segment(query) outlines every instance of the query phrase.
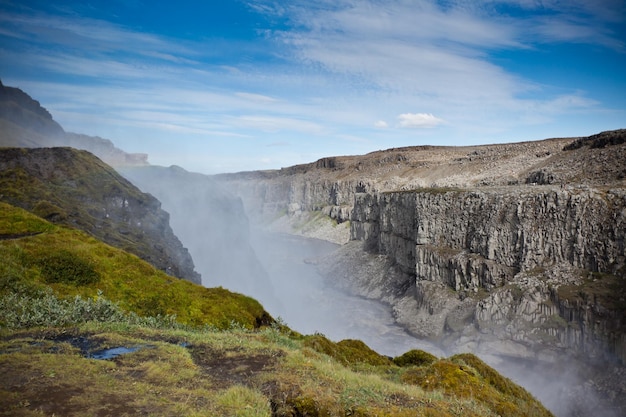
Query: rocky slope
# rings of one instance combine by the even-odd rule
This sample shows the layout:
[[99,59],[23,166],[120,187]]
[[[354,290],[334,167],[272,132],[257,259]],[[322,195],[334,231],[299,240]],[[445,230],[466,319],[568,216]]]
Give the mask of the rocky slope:
[[24,208],[48,220],[80,229],[109,244],[134,254],[171,275],[199,283],[200,276],[194,269],[193,262],[188,252],[173,233],[169,223],[169,215],[161,209],[160,202],[150,195],[143,193],[106,164],[88,152],[69,148],[0,148],[0,201]]

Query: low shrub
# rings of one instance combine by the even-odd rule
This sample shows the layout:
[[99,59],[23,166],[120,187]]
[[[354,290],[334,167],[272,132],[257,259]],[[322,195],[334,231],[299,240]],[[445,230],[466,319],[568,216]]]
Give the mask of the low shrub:
[[48,290],[35,295],[17,292],[7,293],[0,297],[0,325],[11,329],[37,327],[61,327],[75,325],[88,322],[121,322],[129,324],[142,325],[158,328],[179,328],[184,327],[176,322],[175,316],[161,316],[141,317],[131,312],[126,312],[115,303],[104,297],[100,291],[96,297],[86,298],[76,296],[72,299],[61,299],[55,296],[52,291]]

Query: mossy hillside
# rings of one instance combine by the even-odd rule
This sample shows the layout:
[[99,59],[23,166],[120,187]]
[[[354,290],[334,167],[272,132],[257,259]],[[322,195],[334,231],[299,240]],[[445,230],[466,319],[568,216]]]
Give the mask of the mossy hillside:
[[393,363],[401,367],[416,366],[428,366],[437,361],[437,357],[427,352],[420,350],[413,349],[393,359]]
[[417,385],[426,390],[437,390],[463,398],[472,398],[483,404],[497,415],[508,416],[534,416],[543,415],[544,411],[542,407],[533,401],[533,397],[525,390],[499,374],[473,354],[461,354],[432,362],[429,366],[414,367],[410,368],[401,375],[401,380],[406,383]]
[[303,343],[305,347],[309,347],[317,352],[325,354],[331,357],[335,360],[344,365],[352,365],[365,364],[373,366],[388,366],[392,363],[390,359],[375,352],[364,343],[359,340],[348,339],[335,343],[331,341],[321,334],[316,334],[309,336],[305,336]]
[[79,295],[84,298],[95,298],[100,290],[106,298],[118,303],[123,309],[135,312],[142,316],[175,315],[179,322],[195,326],[207,325],[226,329],[234,323],[249,328],[271,323],[272,319],[256,300],[221,288],[207,288],[169,276],[133,255],[103,243],[83,232],[52,224],[19,208],[0,202],[0,235],[13,237],[0,241],[0,257],[2,261],[0,291],[14,291],[18,289],[31,293],[50,287],[59,297],[70,298]]
[[174,276],[199,282],[199,275],[194,272],[191,258],[170,228],[168,215],[160,209],[160,202],[150,195],[143,193],[102,161],[90,153],[70,148],[0,148],[0,200],[25,209],[55,223],[77,228],[109,244],[134,254]]
[[[155,329],[151,327],[92,322],[69,329],[49,329],[0,330],[0,370],[4,371],[0,384],[0,415],[22,416],[49,415],[166,415],[259,416],[413,416],[417,417],[480,416],[551,416],[534,399],[525,397],[518,401],[529,403],[523,408],[509,407],[505,413],[495,411],[495,405],[501,405],[499,390],[492,389],[493,398],[473,395],[466,386],[492,388],[494,384],[471,358],[439,360],[428,366],[400,368],[392,364],[359,368],[347,367],[327,355],[305,346],[306,339],[291,336],[275,327],[252,331],[233,329],[225,331],[209,330]],[[443,374],[442,363],[456,369],[462,366],[468,371],[456,376],[460,382],[436,388],[401,382],[411,371],[420,370],[425,378],[434,380]],[[137,350],[110,361],[88,359],[88,353],[119,346],[133,347]]]

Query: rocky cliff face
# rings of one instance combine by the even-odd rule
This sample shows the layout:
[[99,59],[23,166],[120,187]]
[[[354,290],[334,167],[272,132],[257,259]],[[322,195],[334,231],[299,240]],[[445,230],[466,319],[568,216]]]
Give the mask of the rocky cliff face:
[[626,361],[625,329],[626,274],[626,191],[622,189],[572,189],[536,186],[472,190],[435,190],[358,195],[352,216],[351,239],[366,241],[367,247],[387,256],[406,279],[398,285],[412,288],[415,305],[414,317],[407,311],[397,313],[409,319],[405,324],[415,333],[427,337],[452,340],[450,334],[463,335],[469,323],[477,332],[508,340],[510,354],[531,355],[537,350],[572,348],[588,354],[598,354],[605,345]]
[[109,244],[134,254],[171,275],[199,283],[201,278],[194,268],[193,262],[188,252],[173,233],[169,223],[169,215],[161,209],[161,203],[150,195],[142,192],[107,165],[90,153],[70,148],[0,148],[0,200],[25,209],[51,221],[80,229]]

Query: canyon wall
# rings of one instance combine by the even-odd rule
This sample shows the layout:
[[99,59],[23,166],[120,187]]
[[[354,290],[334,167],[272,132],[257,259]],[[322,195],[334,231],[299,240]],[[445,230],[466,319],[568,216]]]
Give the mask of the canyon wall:
[[[407,303],[401,296],[391,300],[397,314],[411,331],[422,336],[448,341],[462,347],[469,343],[475,348],[478,339],[486,340],[484,348],[521,356],[556,353],[563,347],[598,356],[606,346],[624,362],[626,358],[625,320],[624,309],[626,300],[625,279],[626,192],[622,189],[606,189],[536,186],[471,190],[433,189],[421,191],[357,194],[351,217],[351,239],[363,241],[368,250],[387,256],[402,279],[393,281],[395,286],[411,288],[414,303]],[[354,285],[366,295],[370,278],[362,276]]]
[[234,192],[241,196],[251,218],[274,224],[291,224],[301,234],[300,219],[315,213],[345,226],[344,246],[320,268],[336,286],[391,304],[398,322],[415,334],[437,340],[451,349],[501,353],[521,357],[553,356],[569,350],[596,357],[606,350],[626,361],[626,277],[624,236],[626,228],[626,129],[586,137],[470,147],[443,147],[419,146],[378,151],[367,155],[325,158],[313,163],[270,171],[250,172],[217,176]]

